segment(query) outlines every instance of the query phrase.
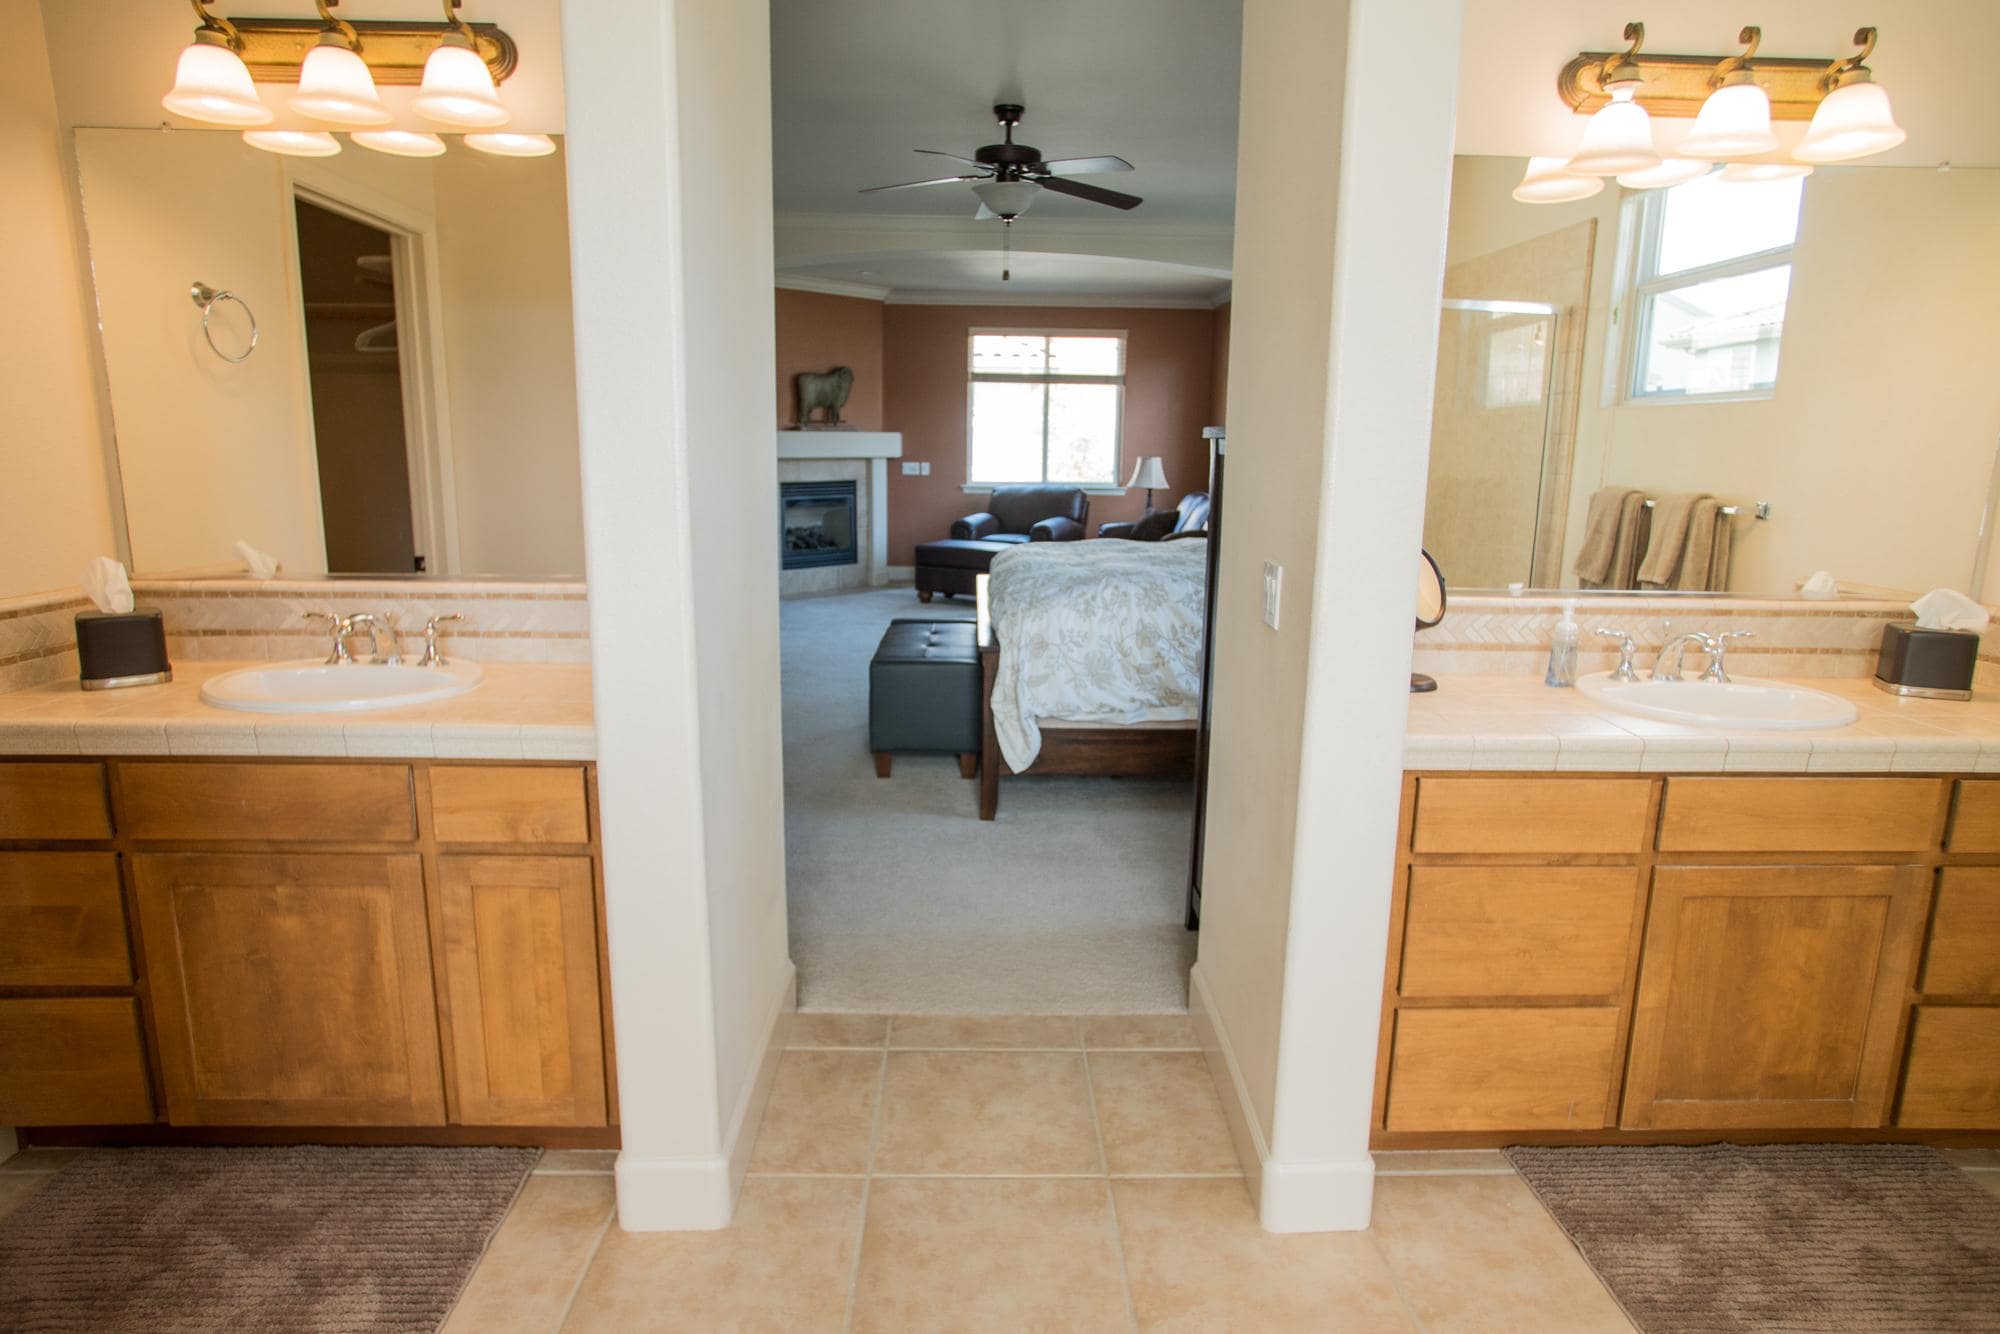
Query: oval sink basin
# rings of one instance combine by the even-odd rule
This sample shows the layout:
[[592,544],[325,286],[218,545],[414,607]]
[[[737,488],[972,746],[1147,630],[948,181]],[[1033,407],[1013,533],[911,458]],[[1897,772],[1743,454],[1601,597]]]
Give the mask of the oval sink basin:
[[1644,717],[1697,726],[1754,729],[1809,729],[1839,727],[1855,721],[1859,711],[1853,703],[1814,689],[1778,682],[1741,678],[1725,683],[1662,680],[1614,681],[1608,672],[1585,676],[1577,682],[1583,694],[1607,706]]
[[233,710],[281,713],[331,713],[393,708],[438,700],[467,692],[477,686],[484,675],[477,664],[458,660],[437,668],[410,665],[360,664],[331,665],[320,661],[283,662],[232,671],[204,683],[199,694],[206,703]]

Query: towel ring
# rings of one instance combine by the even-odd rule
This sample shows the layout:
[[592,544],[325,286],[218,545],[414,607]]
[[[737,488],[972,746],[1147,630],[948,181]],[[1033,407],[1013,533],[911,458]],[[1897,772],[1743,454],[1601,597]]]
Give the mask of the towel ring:
[[[239,364],[247,360],[258,344],[260,332],[254,312],[241,297],[228,290],[218,290],[198,281],[190,286],[190,299],[202,309],[201,324],[202,331],[212,351],[221,359],[232,364]],[[224,351],[216,344],[210,325],[210,318],[215,306],[225,301],[233,301],[242,307],[250,322],[250,334],[248,346],[238,355],[232,355]]]

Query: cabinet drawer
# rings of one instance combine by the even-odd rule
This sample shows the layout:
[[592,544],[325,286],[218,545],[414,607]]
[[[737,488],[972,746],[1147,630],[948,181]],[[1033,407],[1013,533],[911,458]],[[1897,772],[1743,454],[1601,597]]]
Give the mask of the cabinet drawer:
[[1619,1011],[1614,1008],[1541,1008],[1509,1009],[1405,1009],[1397,1014],[1385,1110],[1385,1129],[1392,1131],[1451,1131],[1603,1128],[1608,1094],[1614,1062]]
[[106,800],[103,767],[98,763],[0,763],[0,839],[35,840],[109,839],[111,826]]
[[1821,853],[1858,852],[1914,853],[1932,848],[1941,780],[1914,778],[1677,778],[1668,779],[1658,847],[1667,852]]
[[1412,848],[1418,853],[1552,853],[1635,854],[1644,846],[1651,781],[1642,779],[1579,780],[1574,778],[1425,778],[1418,779]]
[[1418,867],[1411,868],[1399,986],[1401,996],[1421,998],[1562,997],[1611,996],[1623,987],[1636,901],[1635,871],[1623,868]]
[[1898,1127],[1950,1129],[2000,1129],[2000,1007],[1960,1007],[1918,1006],[1913,1017],[1904,1085],[1896,1121]]
[[115,855],[107,852],[0,852],[0,986],[126,986],[133,981],[126,923]]
[[99,1125],[143,1123],[154,1119],[136,1001],[123,997],[0,999],[0,1068],[8,1076],[0,1082],[0,1123],[24,1126],[80,1124]]
[[2000,851],[2000,781],[1959,780],[1955,785],[1954,803],[1947,844],[1948,850],[1961,853],[1990,853]]
[[253,764],[130,763],[119,766],[120,812],[125,829],[134,838],[155,840],[360,841],[411,841],[416,836],[409,767],[402,765],[351,765],[323,763]]
[[589,841],[582,767],[487,766],[437,766],[430,770],[433,827],[437,840],[445,842],[553,844],[583,844]]
[[1941,872],[1924,964],[1920,978],[1920,990],[1931,994],[2000,996],[2000,868],[1959,868],[1947,868]]

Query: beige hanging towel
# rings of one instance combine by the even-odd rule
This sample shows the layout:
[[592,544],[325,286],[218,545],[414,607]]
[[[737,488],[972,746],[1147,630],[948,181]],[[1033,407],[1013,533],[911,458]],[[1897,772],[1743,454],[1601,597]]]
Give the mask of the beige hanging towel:
[[[1679,588],[1685,560],[1690,556],[1690,539],[1698,508],[1705,502],[1711,510],[1715,505],[1714,498],[1706,493],[1678,493],[1660,497],[1654,505],[1649,540],[1638,569],[1636,582],[1639,588],[1657,590]],[[1713,541],[1714,516],[1711,516],[1697,544],[1704,573]]]
[[1582,588],[1632,588],[1640,553],[1645,549],[1650,513],[1645,506],[1643,493],[1633,488],[1612,484],[1596,491],[1588,503],[1584,536],[1573,566]]

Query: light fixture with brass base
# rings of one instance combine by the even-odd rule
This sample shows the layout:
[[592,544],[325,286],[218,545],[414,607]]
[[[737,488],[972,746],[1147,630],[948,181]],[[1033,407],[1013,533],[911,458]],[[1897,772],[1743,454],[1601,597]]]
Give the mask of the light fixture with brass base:
[[1824,94],[1821,81],[1828,73],[1829,58],[1756,57],[1753,39],[1745,36],[1738,39],[1752,44],[1751,49],[1737,56],[1602,52],[1580,52],[1560,70],[1556,88],[1564,103],[1579,114],[1590,114],[1612,102],[1612,93],[1603,80],[1608,69],[1628,64],[1635,67],[1643,85],[1634,100],[1656,117],[1694,118],[1713,90],[1719,59],[1736,62],[1731,68],[1750,70],[1769,97],[1771,119],[1785,121],[1810,121]]
[[377,85],[414,86],[421,84],[426,62],[448,34],[466,41],[491,73],[494,83],[503,82],[515,69],[519,56],[512,36],[492,23],[466,23],[450,13],[453,6],[446,0],[447,21],[347,21],[327,15],[324,21],[247,17],[225,18],[208,12],[209,0],[190,0],[203,23],[196,36],[197,43],[224,46],[238,55],[255,83],[296,83],[307,56],[332,28],[354,43]]

